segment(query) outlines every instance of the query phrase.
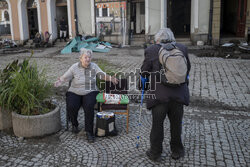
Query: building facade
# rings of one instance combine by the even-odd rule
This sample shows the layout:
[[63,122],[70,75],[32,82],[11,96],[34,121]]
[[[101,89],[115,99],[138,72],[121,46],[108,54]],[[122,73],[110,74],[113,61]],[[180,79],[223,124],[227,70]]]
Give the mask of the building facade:
[[183,38],[190,39],[194,45],[198,41],[202,41],[206,44],[211,44],[218,45],[225,39],[235,39],[248,40],[250,28],[250,0],[77,0],[77,9],[79,33],[82,34],[104,36],[104,39],[112,42],[126,44],[130,44],[136,37],[142,37],[146,42],[149,37],[153,35],[161,28],[166,27],[170,27],[178,38]]
[[161,28],[166,27],[170,27],[178,38],[190,39],[195,45],[197,41],[204,41],[204,43],[219,45],[224,38],[248,39],[250,28],[250,0],[0,0],[0,38],[8,38],[17,41],[25,41],[33,38],[37,31],[43,34],[47,31],[52,34],[50,40],[53,41],[58,38],[59,30],[59,21],[63,16],[68,24],[68,38],[75,37],[77,33],[84,35],[98,36],[104,40],[125,45],[129,45],[139,39],[145,42],[149,41],[154,34]]
[[[74,0],[0,0],[0,10],[3,11],[3,10],[8,11],[9,19],[8,24],[9,22],[9,31],[4,32],[0,35],[16,41],[20,41],[22,42],[33,38],[37,32],[43,34],[47,32],[51,33],[51,41],[57,39],[59,31],[58,30],[59,22],[61,17],[64,17],[68,24],[68,35],[70,38],[76,35],[75,29],[74,10]],[[4,21],[1,20],[0,23]]]

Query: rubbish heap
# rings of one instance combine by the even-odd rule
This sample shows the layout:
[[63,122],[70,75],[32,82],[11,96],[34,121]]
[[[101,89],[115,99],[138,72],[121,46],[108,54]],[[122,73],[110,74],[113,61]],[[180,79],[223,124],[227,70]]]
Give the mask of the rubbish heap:
[[17,47],[17,43],[16,45],[15,41],[7,39],[2,39],[4,40],[0,40],[0,48],[10,48]]
[[84,48],[92,50],[94,52],[100,52],[105,53],[109,52],[112,47],[110,43],[101,41],[100,43],[99,38],[95,37],[89,37],[91,36],[84,37],[78,36],[73,39],[61,50],[61,54],[68,54],[74,52],[79,52],[81,48]]

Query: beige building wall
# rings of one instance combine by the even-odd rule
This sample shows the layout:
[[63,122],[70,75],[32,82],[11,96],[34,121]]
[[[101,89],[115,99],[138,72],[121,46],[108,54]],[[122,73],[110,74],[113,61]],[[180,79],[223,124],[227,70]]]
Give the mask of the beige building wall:
[[[77,0],[77,6],[78,22],[79,32],[80,34],[91,35],[95,35],[91,33],[95,30],[92,30],[92,22],[91,7],[91,1],[93,0]],[[84,16],[86,17],[81,17]],[[94,16],[93,17],[94,19]]]
[[[13,32],[14,40],[21,40],[20,36],[20,32],[19,28],[20,26],[18,14],[18,1],[20,0],[9,0],[10,4],[11,4],[12,14],[12,20]],[[43,36],[45,32],[48,31],[48,18],[47,5],[47,1],[49,0],[45,0],[43,3],[42,0],[39,0],[40,5],[41,19],[41,29]],[[74,0],[70,0],[71,12],[71,18],[72,32],[72,36],[75,37],[76,33],[75,28],[76,28],[75,24],[74,15]]]
[[40,0],[39,1],[40,5],[41,17],[41,31],[43,32],[43,36],[45,32],[48,31],[48,19],[47,8],[47,4],[46,2],[47,0],[43,2]]
[[12,12],[11,10],[12,18],[12,22],[13,32],[14,40],[20,40],[20,34],[19,27],[18,12],[17,13],[18,9],[17,5],[18,1],[16,0],[8,0],[10,1]]
[[150,0],[146,0],[145,3],[145,22],[146,20],[145,26],[146,34],[152,35],[156,34],[161,27],[161,3],[160,3],[161,1]]
[[212,40],[213,45],[219,45],[220,37],[220,22],[221,6],[221,0],[214,0],[213,7],[213,16],[212,31],[212,36],[213,42]]

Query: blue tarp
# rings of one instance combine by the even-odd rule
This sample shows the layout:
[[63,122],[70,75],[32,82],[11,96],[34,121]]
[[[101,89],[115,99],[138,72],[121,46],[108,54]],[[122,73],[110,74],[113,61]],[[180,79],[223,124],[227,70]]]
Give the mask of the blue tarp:
[[75,37],[72,41],[71,39],[71,42],[68,43],[62,51],[61,49],[61,54],[65,54],[72,53],[73,50],[72,50],[75,46],[77,43],[77,41]]
[[88,47],[89,44],[85,42],[79,42],[77,45],[77,52],[79,52],[81,48],[85,48]]
[[99,40],[99,38],[95,37],[94,38],[90,38],[83,41],[87,42],[94,42]]
[[110,48],[112,48],[110,43],[106,42],[99,42],[99,39],[96,37],[90,38],[86,40],[81,41],[80,37],[76,37],[70,41],[61,52],[61,54],[68,54],[74,52],[79,52],[81,48],[91,49],[94,52],[99,52],[106,53],[110,51],[109,47]]

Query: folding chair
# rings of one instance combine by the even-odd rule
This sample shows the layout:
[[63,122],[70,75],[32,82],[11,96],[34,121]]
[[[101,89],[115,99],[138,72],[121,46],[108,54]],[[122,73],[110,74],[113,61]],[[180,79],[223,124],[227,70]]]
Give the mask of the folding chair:
[[[126,130],[127,134],[129,130],[129,104],[108,104],[100,103],[100,112],[101,112],[105,110],[117,110],[113,113],[117,114],[126,115],[126,119],[127,125]],[[128,94],[128,86],[127,79],[121,79],[117,85],[114,85],[112,82],[106,81],[105,86],[105,93],[116,94]],[[125,111],[122,111],[123,110]]]
[[[67,110],[67,107],[66,110],[66,129],[68,132],[69,123],[70,119],[69,118],[69,114]],[[70,88],[72,80],[70,80],[68,85],[68,89],[67,90]],[[65,93],[65,95],[66,95],[66,94]]]

